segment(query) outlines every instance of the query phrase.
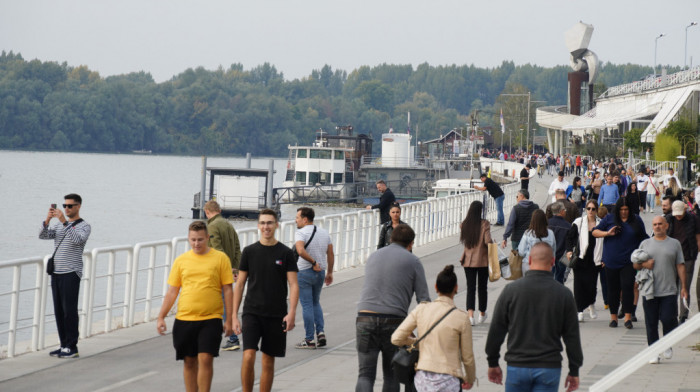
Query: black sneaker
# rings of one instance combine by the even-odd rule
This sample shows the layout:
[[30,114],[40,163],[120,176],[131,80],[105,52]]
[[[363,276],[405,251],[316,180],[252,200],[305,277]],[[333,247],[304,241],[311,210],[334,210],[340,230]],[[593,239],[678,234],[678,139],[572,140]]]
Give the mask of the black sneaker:
[[58,353],[58,358],[64,359],[73,358],[78,358],[79,354],[77,348],[75,349],[64,347],[65,348],[61,348],[61,350],[59,354]]
[[316,349],[316,343],[313,341],[306,340],[304,337],[301,342],[296,344],[295,347],[295,348],[300,349]]
[[326,346],[327,344],[327,342],[326,337],[324,332],[320,332],[322,333],[317,334],[317,342],[316,347],[321,348]]
[[631,320],[628,320],[627,322],[626,320],[624,324],[625,328],[629,329],[633,329],[633,325]]
[[59,347],[59,348],[50,352],[49,355],[53,357],[58,357],[62,349],[62,347]]
[[221,347],[222,350],[227,351],[235,351],[240,349],[240,345],[239,340],[232,341],[228,339],[226,339],[226,341],[225,345]]
[[609,322],[609,327],[612,328],[617,328],[618,324],[618,321],[616,320],[611,320],[610,324]]
[[632,322],[638,322],[638,320],[636,316],[636,314],[632,314],[631,319]]

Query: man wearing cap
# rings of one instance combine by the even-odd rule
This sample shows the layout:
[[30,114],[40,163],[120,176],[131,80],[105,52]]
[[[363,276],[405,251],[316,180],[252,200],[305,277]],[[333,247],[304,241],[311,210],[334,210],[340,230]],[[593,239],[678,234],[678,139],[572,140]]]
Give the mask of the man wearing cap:
[[556,201],[556,197],[555,193],[557,189],[561,189],[565,191],[568,187],[570,185],[567,180],[564,179],[564,171],[559,171],[558,176],[550,185],[548,192],[549,195],[552,196],[552,203]]
[[[677,200],[672,203],[672,216],[665,216],[668,223],[668,236],[678,240],[681,244],[685,266],[685,287],[690,288],[693,277],[695,263],[700,245],[700,220],[696,215],[687,213],[685,203]],[[688,317],[688,309],[681,301],[679,315],[679,323],[683,323]],[[690,299],[688,296],[688,308],[690,305]]]
[[474,188],[481,191],[488,191],[489,195],[494,199],[496,203],[497,214],[497,221],[494,226],[504,226],[504,219],[503,204],[505,196],[504,193],[498,184],[488,177],[486,173],[482,173],[480,178],[483,183],[483,187],[474,184]]

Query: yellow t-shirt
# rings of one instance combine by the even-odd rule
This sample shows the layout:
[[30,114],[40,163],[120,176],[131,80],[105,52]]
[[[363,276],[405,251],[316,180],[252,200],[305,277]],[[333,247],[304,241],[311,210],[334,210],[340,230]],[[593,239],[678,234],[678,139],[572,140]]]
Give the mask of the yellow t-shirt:
[[234,283],[230,262],[227,255],[220,251],[211,248],[206,255],[198,255],[191,250],[177,257],[173,264],[167,283],[171,286],[180,287],[176,318],[185,321],[197,321],[223,317],[222,285]]

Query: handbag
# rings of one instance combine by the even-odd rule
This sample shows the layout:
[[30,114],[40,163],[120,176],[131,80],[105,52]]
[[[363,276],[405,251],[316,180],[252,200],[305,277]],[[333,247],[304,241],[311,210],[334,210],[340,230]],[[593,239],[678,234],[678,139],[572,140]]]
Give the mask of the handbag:
[[[51,276],[54,275],[55,269],[55,263],[54,258],[57,251],[66,236],[65,232],[64,230],[64,235],[59,242],[59,243],[56,247],[52,255],[48,260],[46,267],[46,273]],[[79,223],[83,221],[83,220],[84,219],[80,218],[73,222],[73,224],[67,227],[66,230],[71,227],[73,227]]]
[[399,347],[398,351],[393,356],[391,364],[394,376],[397,381],[404,384],[412,384],[416,371],[416,367],[419,357],[418,343],[422,340],[445,318],[453,311],[457,308],[453,307],[435,323],[431,327],[424,335],[415,341],[412,345],[408,346]]
[[572,251],[572,256],[570,260],[566,255],[566,253],[561,257],[560,262],[564,264],[567,267],[571,269],[576,269],[580,260],[579,253],[579,246],[578,242],[577,242]]
[[523,258],[517,250],[512,250],[508,257],[508,263],[510,271],[510,277],[506,280],[517,280],[523,276],[522,271],[522,262]]
[[501,270],[499,260],[498,245],[495,243],[488,243],[488,260],[489,276],[489,280],[492,282],[499,280],[501,277]]

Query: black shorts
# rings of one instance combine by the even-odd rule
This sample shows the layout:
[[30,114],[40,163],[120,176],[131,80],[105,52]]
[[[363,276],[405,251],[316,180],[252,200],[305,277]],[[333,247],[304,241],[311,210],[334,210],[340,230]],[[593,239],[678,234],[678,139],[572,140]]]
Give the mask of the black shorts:
[[215,318],[213,319],[194,321],[186,321],[175,319],[172,332],[173,340],[173,345],[176,351],[176,360],[182,360],[186,357],[197,357],[199,353],[208,353],[217,358],[219,354],[219,349],[222,339],[223,328],[222,319]]
[[284,332],[282,325],[283,317],[266,317],[249,314],[242,315],[242,338],[244,351],[250,349],[258,350],[258,343],[262,340],[260,351],[270,356],[277,357],[284,357],[286,353],[286,332]]

